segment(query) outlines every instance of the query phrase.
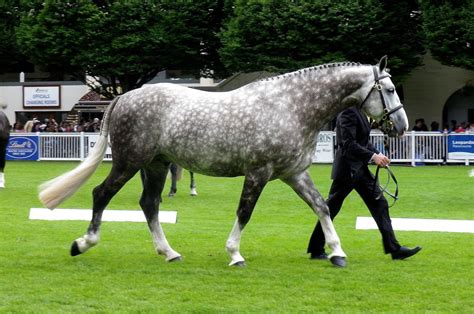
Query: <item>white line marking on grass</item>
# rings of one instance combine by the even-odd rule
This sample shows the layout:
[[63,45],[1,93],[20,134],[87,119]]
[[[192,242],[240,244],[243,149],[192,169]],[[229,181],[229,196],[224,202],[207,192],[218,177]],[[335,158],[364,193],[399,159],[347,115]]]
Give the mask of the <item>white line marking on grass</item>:
[[470,177],[474,177],[474,170],[473,168],[470,172],[470,176],[469,174]]
[[[470,233],[474,233],[474,220],[458,220],[436,219],[423,219],[401,218],[391,218],[392,224],[394,230],[411,231],[430,231],[449,232]],[[372,217],[357,217],[356,222],[356,229],[368,230],[369,229],[378,229],[376,224]]]
[[[36,220],[79,220],[90,221],[92,217],[92,209],[60,209],[50,210],[46,208],[31,208],[30,210],[29,219]],[[102,221],[131,222],[146,222],[145,216],[141,210],[104,210],[102,218]],[[161,223],[176,223],[177,219],[177,211],[163,211],[159,210],[159,219]]]

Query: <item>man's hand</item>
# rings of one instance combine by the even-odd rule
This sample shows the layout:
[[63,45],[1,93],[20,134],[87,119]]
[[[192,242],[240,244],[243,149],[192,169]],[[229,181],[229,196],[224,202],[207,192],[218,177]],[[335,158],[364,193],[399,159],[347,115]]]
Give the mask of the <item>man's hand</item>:
[[377,154],[374,154],[372,157],[372,161],[377,165],[381,167],[386,167],[390,163],[390,159],[381,153]]

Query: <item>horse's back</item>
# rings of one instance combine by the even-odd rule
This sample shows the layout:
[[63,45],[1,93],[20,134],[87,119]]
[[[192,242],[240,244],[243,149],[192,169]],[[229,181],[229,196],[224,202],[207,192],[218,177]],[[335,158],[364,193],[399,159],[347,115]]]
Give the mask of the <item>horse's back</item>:
[[263,88],[255,90],[245,88],[229,92],[206,92],[170,84],[154,84],[135,90],[123,95],[113,111],[111,133],[113,155],[134,162],[146,162],[159,155],[192,171],[209,175],[222,176],[236,176],[243,175],[251,168],[258,167],[268,163],[290,163],[302,156],[297,156],[301,150],[299,139],[294,143],[299,136],[296,118],[271,102],[265,103],[266,92]]

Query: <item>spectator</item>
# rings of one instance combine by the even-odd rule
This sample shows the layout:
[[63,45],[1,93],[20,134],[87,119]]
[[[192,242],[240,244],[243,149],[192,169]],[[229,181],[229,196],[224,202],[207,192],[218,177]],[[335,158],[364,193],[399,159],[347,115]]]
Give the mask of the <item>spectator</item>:
[[457,127],[457,122],[458,121],[454,120],[449,121],[451,122],[451,126],[450,131],[455,131]]
[[90,123],[84,126],[85,132],[99,132],[100,130],[100,120],[98,118],[94,118],[94,120]]
[[34,119],[29,120],[25,123],[24,128],[25,132],[29,133],[33,131],[34,124],[40,121],[35,117],[32,118]]
[[435,121],[433,121],[430,126],[431,126],[431,131],[436,132],[440,131],[439,130],[439,123]]
[[455,131],[453,132],[460,133],[464,133],[466,130],[466,124],[467,123],[463,122],[453,130]]
[[469,128],[466,129],[466,133],[474,133],[474,122],[470,122],[469,124]]
[[415,120],[415,125],[412,130],[415,131],[428,131],[428,129],[423,118],[420,118]]

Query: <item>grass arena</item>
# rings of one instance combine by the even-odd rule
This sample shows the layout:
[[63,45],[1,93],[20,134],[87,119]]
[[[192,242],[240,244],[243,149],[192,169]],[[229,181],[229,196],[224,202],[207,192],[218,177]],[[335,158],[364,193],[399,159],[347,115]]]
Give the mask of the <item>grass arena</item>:
[[[404,231],[396,231],[399,240],[408,245],[420,244],[424,249],[417,256],[404,261],[392,261],[389,255],[384,255],[378,230],[355,230],[356,217],[370,215],[362,201],[353,191],[334,223],[348,257],[348,268],[336,268],[326,261],[309,260],[305,249],[317,216],[284,182],[272,181],[266,186],[242,240],[241,249],[247,256],[248,266],[243,268],[227,266],[228,258],[224,248],[241,190],[243,178],[218,178],[195,175],[199,196],[189,197],[189,173],[185,171],[174,199],[163,194],[162,210],[177,210],[177,224],[162,224],[168,239],[183,255],[183,262],[167,263],[155,253],[146,223],[103,221],[100,245],[77,257],[69,256],[70,242],[83,232],[89,222],[28,220],[30,208],[42,206],[37,198],[37,188],[40,183],[72,169],[77,162],[8,162],[6,168],[6,189],[0,189],[1,240],[0,267],[1,312],[340,312],[470,312],[474,306],[473,295],[473,233]],[[414,167],[392,166],[400,185],[400,199],[391,210],[392,218],[426,218],[466,220],[473,219],[474,207],[472,200],[474,178],[469,176],[472,166],[432,166]],[[86,184],[59,208],[90,208],[92,190],[110,170],[111,162],[104,162]],[[142,185],[136,175],[109,204],[108,209],[137,210]],[[324,197],[329,192],[331,164],[311,166],[311,176]],[[170,184],[167,180],[164,192],[168,192]]]

